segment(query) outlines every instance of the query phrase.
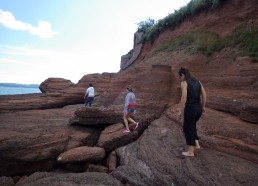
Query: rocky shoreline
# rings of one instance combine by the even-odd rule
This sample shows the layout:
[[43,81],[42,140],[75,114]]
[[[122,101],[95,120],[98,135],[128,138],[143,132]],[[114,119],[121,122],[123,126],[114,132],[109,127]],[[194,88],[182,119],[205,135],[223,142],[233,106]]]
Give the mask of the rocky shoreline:
[[[43,93],[22,95],[0,96],[0,185],[6,186],[73,185],[138,185],[142,186],[177,185],[257,185],[258,181],[258,78],[258,63],[253,63],[250,57],[242,57],[237,47],[228,47],[208,57],[198,53],[188,53],[184,50],[166,51],[158,52],[154,55],[148,56],[162,41],[175,38],[179,35],[192,29],[206,29],[210,31],[216,31],[222,36],[230,32],[243,22],[248,22],[258,25],[257,1],[230,0],[220,9],[216,11],[203,12],[172,30],[167,30],[159,36],[154,43],[144,43],[135,61],[129,65],[124,61],[126,68],[117,73],[90,74],[82,77],[76,85],[69,80],[58,78],[50,78],[41,83],[40,89]],[[207,93],[207,113],[198,122],[201,150],[193,157],[184,157],[180,154],[186,147],[182,131],[182,122],[178,116],[179,101],[181,93],[177,70],[182,66],[188,68],[203,84]],[[130,133],[122,133],[123,128],[122,113],[127,85],[133,86],[136,95],[137,109],[134,119],[140,122],[139,127]],[[92,107],[83,107],[85,89],[90,82],[95,86],[96,94]],[[131,57],[124,56],[123,60]]]

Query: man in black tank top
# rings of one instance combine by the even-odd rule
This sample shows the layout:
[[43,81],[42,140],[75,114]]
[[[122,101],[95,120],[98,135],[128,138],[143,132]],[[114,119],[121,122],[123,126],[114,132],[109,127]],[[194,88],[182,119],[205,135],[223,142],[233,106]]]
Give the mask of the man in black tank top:
[[181,68],[179,71],[179,75],[181,80],[181,84],[182,94],[180,103],[180,107],[179,116],[181,117],[183,112],[184,117],[183,126],[184,135],[186,140],[186,143],[189,147],[188,151],[181,153],[185,156],[194,156],[194,155],[200,148],[199,142],[199,138],[197,134],[196,125],[196,123],[199,119],[202,114],[205,113],[206,95],[206,93],[202,85],[198,80],[191,76],[190,72],[185,68]]

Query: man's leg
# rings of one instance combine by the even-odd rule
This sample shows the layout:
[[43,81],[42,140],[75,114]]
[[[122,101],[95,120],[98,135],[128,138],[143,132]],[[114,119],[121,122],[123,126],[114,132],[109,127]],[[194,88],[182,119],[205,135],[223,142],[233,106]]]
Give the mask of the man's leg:
[[94,99],[94,97],[90,97],[89,100],[89,105],[91,108],[92,103]]
[[88,96],[85,100],[85,108],[88,104]]

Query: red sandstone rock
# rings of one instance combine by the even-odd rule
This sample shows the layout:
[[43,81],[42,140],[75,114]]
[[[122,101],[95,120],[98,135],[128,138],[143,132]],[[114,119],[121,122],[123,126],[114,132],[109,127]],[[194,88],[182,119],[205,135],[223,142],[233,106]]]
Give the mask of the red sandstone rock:
[[130,123],[131,133],[124,133],[121,131],[125,128],[123,124],[119,123],[112,125],[105,128],[101,133],[97,144],[96,145],[96,146],[104,148],[107,151],[111,151],[121,146],[127,145],[128,144],[132,142],[136,139],[138,138],[138,133],[135,129],[135,131],[133,131],[133,124]]
[[122,121],[123,117],[123,115],[122,111],[116,109],[116,110],[110,108],[100,107],[95,107],[91,106],[93,107],[84,107],[80,108],[75,111],[75,116],[70,119],[69,122],[70,124],[85,125],[104,125],[118,123],[116,122]]
[[3,176],[1,177],[0,178],[0,185],[3,186],[14,186],[15,185],[14,181],[11,177],[7,177]]
[[107,173],[108,172],[108,168],[104,166],[100,165],[89,164],[87,167],[88,168],[84,171],[89,172],[98,172]]
[[[113,80],[114,77],[116,77],[116,74],[114,73],[104,73],[100,74],[94,73],[96,74],[89,74],[82,77],[76,85],[76,88],[79,89],[80,89],[84,97],[85,92],[88,87],[89,83],[92,83],[95,90],[95,98],[97,95],[97,97],[110,88],[110,85]],[[96,104],[96,100],[94,100],[93,105]]]
[[97,142],[100,129],[94,128],[83,128],[76,126],[71,127],[67,122],[77,108],[82,105],[75,105],[73,106],[67,106],[61,109],[22,111],[14,113],[10,113],[0,114],[0,165],[0,175],[12,176],[19,175],[27,175],[37,171],[48,171],[53,169],[56,164],[55,158],[65,150],[85,145],[92,146]]
[[78,148],[71,149],[63,153],[58,156],[57,161],[60,163],[65,163],[82,162],[97,162],[101,160],[105,157],[105,152],[103,148],[95,147],[91,147],[83,146],[81,147],[76,147]]
[[58,92],[64,89],[74,87],[74,83],[73,83],[69,80],[68,80],[61,78],[48,78],[48,79],[41,83],[39,89],[40,89],[42,93],[53,92]]
[[33,94],[15,95],[0,95],[0,113],[4,113],[8,112],[25,110],[44,109],[56,108],[60,108],[66,105],[77,104],[84,103],[84,95],[89,83],[93,82],[95,89],[95,93],[96,97],[94,101],[93,105],[97,105],[97,97],[109,88],[112,79],[115,74],[111,73],[105,73],[101,74],[92,74],[84,76],[80,81],[76,84],[71,83],[70,80],[66,80],[61,78],[50,78],[43,82],[40,87],[44,93]]
[[[100,184],[117,185],[117,178],[124,184],[135,185],[254,185],[258,182],[257,177],[257,146],[257,125],[251,124],[257,120],[258,63],[252,63],[250,57],[242,57],[238,48],[228,47],[208,57],[196,52],[191,54],[184,49],[176,51],[155,51],[155,49],[162,41],[174,39],[187,32],[202,29],[214,32],[223,37],[229,34],[239,25],[245,22],[257,25],[258,21],[257,0],[229,0],[220,10],[200,12],[197,16],[187,19],[178,27],[164,31],[159,36],[153,43],[145,43],[140,56],[130,67],[116,74],[96,74],[84,76],[75,87],[65,88],[56,92],[24,96],[0,96],[0,160],[1,164],[0,173],[9,175],[28,174],[36,171],[53,169],[56,162],[52,160],[65,149],[83,145],[85,139],[89,144],[96,145],[96,136],[92,137],[91,132],[85,129],[85,136],[79,131],[77,136],[74,127],[65,123],[73,115],[75,110],[60,112],[55,109],[47,111],[34,111],[33,109],[57,108],[68,104],[83,103],[82,97],[89,82],[93,82],[97,95],[94,101],[95,106],[114,106],[122,109],[127,86],[132,85],[135,90],[137,101],[137,113],[134,117],[142,123],[136,133],[143,134],[133,143],[116,149],[120,165],[112,173],[112,177],[105,174],[92,173],[60,175],[52,174],[36,176],[31,174],[26,180],[29,185],[44,185],[85,184]],[[180,98],[180,83],[177,72],[181,66],[187,67],[202,83],[207,91],[208,99],[206,117],[202,118],[198,125],[201,149],[194,158],[186,158],[181,156],[181,152],[186,148],[182,130],[182,123],[177,116],[176,105]],[[115,149],[119,143],[126,139],[127,144],[131,134],[127,134],[122,138],[116,138],[116,132],[112,132],[110,125],[98,142],[105,142],[105,147]],[[4,114],[2,112],[18,111],[20,110],[32,110],[30,111]],[[98,125],[94,134],[98,136],[100,130]],[[241,121],[239,118],[250,122]],[[114,138],[120,140],[115,142]],[[31,113],[35,117],[30,117]]]
[[92,172],[84,173],[57,173],[41,172],[37,172],[28,177],[24,179],[16,185],[19,186],[25,185],[36,186],[47,185],[56,186],[60,186],[60,185],[64,186],[68,185],[72,186],[85,185],[104,185],[121,186],[121,183],[110,175],[105,173]]
[[[204,185],[209,184],[222,185],[228,183],[231,185],[239,184],[250,185],[255,184],[258,180],[256,174],[258,170],[257,161],[257,141],[258,131],[256,125],[251,125],[230,114],[208,109],[204,118],[201,118],[197,125],[199,133],[201,149],[194,157],[185,157],[181,155],[181,152],[186,150],[187,148],[182,130],[182,123],[177,116],[178,106],[169,108],[159,119],[152,122],[137,141],[129,145],[118,148],[116,151],[120,164],[111,174],[120,181],[122,180],[130,185],[172,185],[170,183],[184,185]],[[190,177],[193,179],[185,179]]]
[[117,160],[118,162],[117,158],[116,153],[115,151],[112,151],[109,155],[106,162],[107,162],[108,171],[109,173],[115,170],[117,166]]

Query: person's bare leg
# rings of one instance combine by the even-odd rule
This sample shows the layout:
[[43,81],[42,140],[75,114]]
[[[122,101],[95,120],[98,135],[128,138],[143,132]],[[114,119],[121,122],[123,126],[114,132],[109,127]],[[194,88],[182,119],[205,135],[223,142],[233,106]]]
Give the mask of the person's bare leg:
[[188,151],[184,152],[182,152],[182,155],[186,156],[190,156],[190,157],[194,156],[194,146],[189,146],[189,147]]
[[128,120],[133,123],[134,123],[134,127],[133,128],[134,130],[138,128],[138,123],[139,125],[138,121],[136,124],[136,121],[129,117]]
[[132,118],[128,117],[128,120],[133,123],[136,123]]
[[129,113],[125,114],[124,114],[123,118],[125,126],[127,130],[130,130],[128,124],[127,116],[128,114]]

